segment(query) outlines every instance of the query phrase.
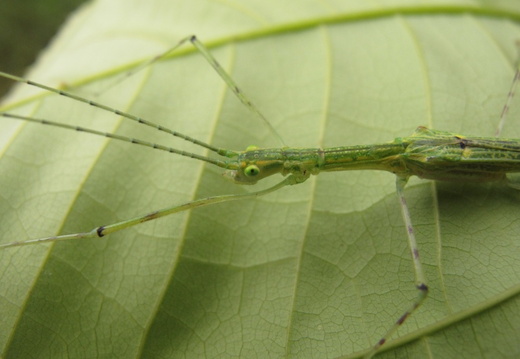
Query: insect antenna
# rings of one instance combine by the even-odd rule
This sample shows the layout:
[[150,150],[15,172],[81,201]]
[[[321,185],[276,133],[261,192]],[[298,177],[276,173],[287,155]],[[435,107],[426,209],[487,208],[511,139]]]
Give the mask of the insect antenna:
[[[131,114],[76,95],[66,91],[60,90],[32,81],[16,76],[2,72],[0,72],[0,76],[10,79],[14,81],[27,84],[31,86],[43,89],[57,94],[115,114],[124,118],[155,129],[207,149],[224,157],[231,158],[238,156],[237,152],[217,147],[204,142],[179,132],[146,120],[140,117]],[[136,144],[176,154],[181,156],[193,158],[213,164],[223,168],[232,169],[226,161],[219,160],[200,155],[190,152],[184,151],[150,142],[124,136],[106,132],[99,131],[83,127],[65,124],[48,120],[19,115],[6,112],[0,112],[0,116],[8,118],[17,119],[40,124],[63,128],[80,132],[88,133],[103,137],[111,138],[122,141]]]

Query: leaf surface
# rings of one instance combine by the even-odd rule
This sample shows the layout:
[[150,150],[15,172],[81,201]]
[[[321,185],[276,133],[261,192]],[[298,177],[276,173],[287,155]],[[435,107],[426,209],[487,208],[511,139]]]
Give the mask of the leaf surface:
[[[358,357],[376,342],[416,297],[413,269],[392,175],[371,171],[324,173],[304,183],[252,201],[241,201],[202,208],[158,220],[103,238],[5,249],[0,252],[0,346],[3,358],[180,357],[321,357]],[[113,86],[119,75],[163,51],[187,35],[196,33],[291,147],[326,147],[384,142],[411,134],[418,125],[470,135],[492,136],[514,72],[515,41],[520,35],[520,6],[507,1],[430,1],[419,7],[415,1],[285,2],[127,1],[95,1],[72,17],[27,77],[53,86],[59,86],[221,147],[241,150],[252,144],[267,147],[281,146],[267,128],[235,98],[208,64],[188,45],[168,58]],[[430,298],[387,345],[380,357],[518,357],[520,270],[518,192],[498,184],[437,183],[413,179],[406,192],[429,284]],[[0,120],[0,240],[6,242],[85,231],[197,198],[252,190],[227,183],[216,169],[193,160],[88,135],[5,119]],[[200,153],[197,148],[79,103],[22,86],[5,102],[6,110],[136,137]],[[503,136],[520,138],[518,101],[514,100]]]

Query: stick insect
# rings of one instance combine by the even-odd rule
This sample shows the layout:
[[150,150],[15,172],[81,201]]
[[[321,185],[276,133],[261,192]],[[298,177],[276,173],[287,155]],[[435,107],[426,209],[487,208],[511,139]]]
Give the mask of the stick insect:
[[[411,176],[442,181],[474,181],[478,182],[503,180],[507,173],[520,172],[520,148],[516,139],[500,139],[485,137],[472,137],[420,127],[411,135],[386,143],[328,148],[294,148],[285,146],[265,149],[251,146],[242,151],[236,151],[220,148],[136,116],[72,94],[1,72],[4,77],[49,91],[107,111],[202,147],[216,155],[211,157],[196,154],[129,137],[7,112],[0,113],[4,117],[74,130],[168,152],[208,163],[224,169],[224,176],[237,184],[252,185],[272,175],[281,174],[284,178],[275,185],[262,190],[239,194],[208,197],[163,209],[125,221],[101,226],[85,232],[18,241],[2,244],[0,248],[14,247],[46,242],[67,241],[74,239],[100,238],[130,227],[175,213],[219,203],[251,199],[271,193],[287,186],[291,186],[305,182],[312,176],[324,172],[355,170],[381,170],[393,173],[396,177],[396,188],[416,277],[417,296],[367,354],[366,358],[372,357],[409,317],[427,298],[428,290],[410,213],[405,199],[404,188]],[[143,64],[144,68],[187,42],[191,42],[213,67],[239,99],[262,119],[275,134],[270,124],[245,95],[204,46],[193,36],[183,40],[171,50]],[[517,71],[502,117],[504,119],[519,76]]]

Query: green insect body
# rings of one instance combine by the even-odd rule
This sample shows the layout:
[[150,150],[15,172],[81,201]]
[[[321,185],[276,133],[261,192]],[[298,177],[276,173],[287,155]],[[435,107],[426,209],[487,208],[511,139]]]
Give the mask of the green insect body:
[[420,126],[412,136],[396,139],[389,143],[329,148],[324,149],[310,148],[273,148],[269,149],[249,148],[239,154],[236,159],[223,165],[230,170],[225,175],[239,184],[254,184],[265,178],[278,173],[285,176],[291,174],[303,181],[311,175],[316,175],[323,171],[368,170],[382,170],[391,172],[400,177],[407,178],[414,175],[421,178],[445,181],[476,181],[480,182],[502,180],[507,173],[520,172],[520,147],[517,139],[500,139],[484,137],[466,137],[454,133],[430,129]]

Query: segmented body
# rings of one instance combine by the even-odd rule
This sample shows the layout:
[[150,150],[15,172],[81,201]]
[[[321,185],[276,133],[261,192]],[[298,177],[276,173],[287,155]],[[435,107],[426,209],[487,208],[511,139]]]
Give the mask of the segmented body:
[[[520,172],[520,148],[519,141],[515,139],[501,139],[485,137],[466,137],[454,133],[418,127],[412,136],[395,139],[388,143],[327,148],[294,148],[250,149],[240,153],[238,157],[227,163],[227,168],[234,168],[229,176],[239,184],[253,184],[262,179],[277,173],[284,175],[291,174],[304,179],[324,171],[365,170],[382,170],[391,172],[404,179],[414,175],[421,178],[446,181],[494,181],[503,179],[506,173]],[[253,167],[259,169],[250,173],[246,172]]]

